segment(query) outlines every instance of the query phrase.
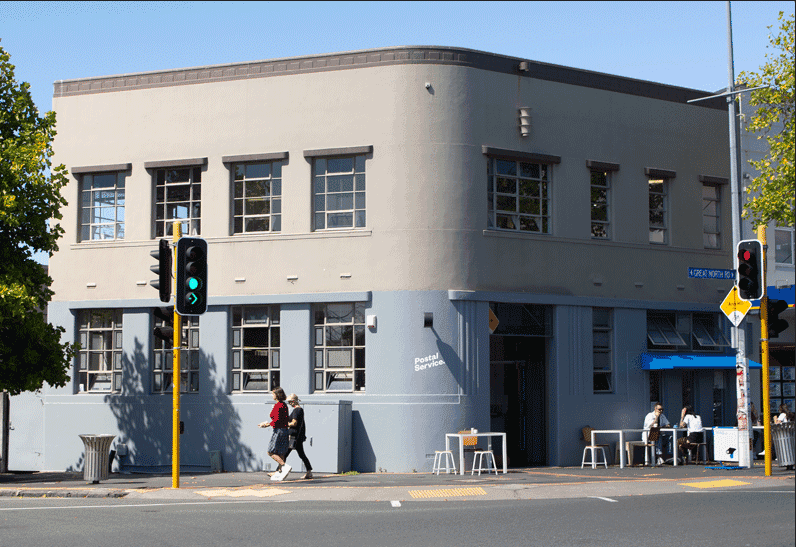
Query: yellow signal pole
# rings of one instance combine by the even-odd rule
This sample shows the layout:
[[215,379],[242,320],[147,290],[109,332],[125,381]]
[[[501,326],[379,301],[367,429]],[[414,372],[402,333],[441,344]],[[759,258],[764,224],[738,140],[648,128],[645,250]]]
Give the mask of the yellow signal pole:
[[[176,489],[180,488],[180,400],[181,378],[181,362],[180,358],[181,352],[181,317],[176,310],[176,294],[173,321],[173,352],[172,375],[173,407],[173,420],[172,427],[173,431],[172,446],[172,487]],[[173,224],[173,240],[175,249],[178,242],[181,236],[181,222],[175,221]],[[175,280],[176,278],[176,256],[173,255],[173,262],[175,270]]]
[[760,301],[761,347],[762,382],[763,401],[760,415],[764,417],[764,428],[765,476],[772,476],[771,440],[770,407],[769,382],[769,351],[768,328],[768,305],[766,271],[766,251],[767,245],[765,224],[757,227],[757,239],[761,242],[762,252],[762,283],[763,294]]

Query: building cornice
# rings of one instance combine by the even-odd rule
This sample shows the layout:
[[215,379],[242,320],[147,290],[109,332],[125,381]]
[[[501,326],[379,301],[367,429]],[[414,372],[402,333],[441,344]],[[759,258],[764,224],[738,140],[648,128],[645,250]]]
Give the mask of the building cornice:
[[[511,57],[469,49],[434,46],[400,46],[394,47],[246,62],[67,80],[59,80],[54,83],[54,97],[59,97],[146,89],[300,74],[406,64],[453,65],[627,94],[680,103],[710,95],[708,92],[557,65]],[[722,97],[698,102],[691,106],[726,110],[728,105]]]

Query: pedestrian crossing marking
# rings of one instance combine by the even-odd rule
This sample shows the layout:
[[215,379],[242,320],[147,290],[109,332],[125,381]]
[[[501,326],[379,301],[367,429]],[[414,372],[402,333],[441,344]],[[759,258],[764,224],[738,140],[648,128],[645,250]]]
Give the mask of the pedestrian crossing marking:
[[681,485],[699,488],[718,488],[732,486],[747,485],[752,483],[745,482],[729,479],[723,479],[721,480],[707,481],[703,482],[689,483],[680,483]]
[[460,488],[446,489],[424,490],[410,490],[409,493],[411,497],[416,498],[450,497],[463,496],[486,495],[486,492],[480,487],[475,487],[473,488]]

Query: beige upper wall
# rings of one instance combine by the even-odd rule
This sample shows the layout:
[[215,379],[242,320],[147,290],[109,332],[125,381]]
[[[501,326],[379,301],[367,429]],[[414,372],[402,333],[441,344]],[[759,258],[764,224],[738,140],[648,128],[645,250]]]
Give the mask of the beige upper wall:
[[[687,267],[731,268],[728,191],[723,195],[724,251],[705,251],[702,247],[702,206],[700,174],[727,177],[729,163],[725,111],[462,66],[435,64],[406,64],[368,67],[239,80],[54,97],[58,123],[55,162],[72,167],[126,163],[133,165],[126,182],[125,241],[78,243],[78,180],[74,177],[64,193],[70,205],[64,209],[62,250],[50,259],[56,301],[155,298],[154,289],[139,284],[152,278],[152,180],[145,161],[208,157],[202,177],[202,236],[210,242],[210,296],[368,290],[453,289],[558,292],[580,295],[713,303],[719,292],[705,291],[705,281],[687,279]],[[552,176],[553,231],[552,235],[486,234],[486,164],[481,145],[561,156]],[[367,161],[367,230],[343,233],[311,232],[311,167],[302,150],[371,145],[374,151]],[[259,236],[230,236],[230,176],[221,156],[289,151],[289,162],[283,169],[282,233]],[[593,242],[589,235],[589,159],[621,164],[612,177],[612,242]],[[649,246],[646,166],[677,171],[670,189],[669,246]],[[517,106],[532,107],[531,137],[519,137]],[[298,275],[298,282],[287,283],[288,275]],[[125,265],[119,272],[111,266],[118,261]]]

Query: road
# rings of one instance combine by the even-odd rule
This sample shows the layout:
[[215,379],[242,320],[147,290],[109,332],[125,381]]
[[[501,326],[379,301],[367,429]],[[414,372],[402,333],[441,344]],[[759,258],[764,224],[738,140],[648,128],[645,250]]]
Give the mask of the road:
[[0,546],[14,547],[55,545],[59,547],[126,546],[304,546],[320,547],[471,546],[576,546],[593,545],[662,547],[685,546],[794,546],[794,492],[790,484],[753,489],[716,489],[662,494],[517,500],[489,500],[329,501],[228,500],[210,501],[118,499],[72,499],[0,498]]

